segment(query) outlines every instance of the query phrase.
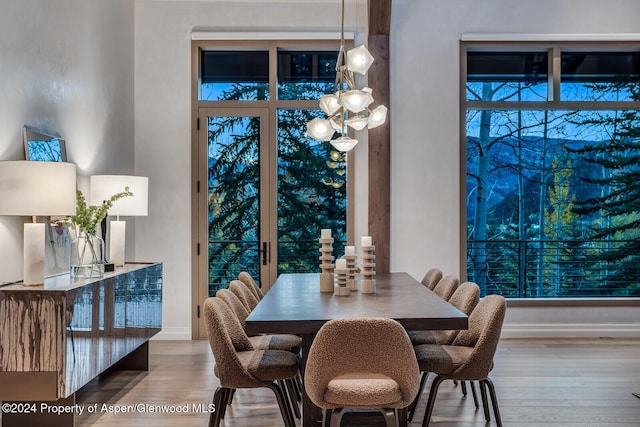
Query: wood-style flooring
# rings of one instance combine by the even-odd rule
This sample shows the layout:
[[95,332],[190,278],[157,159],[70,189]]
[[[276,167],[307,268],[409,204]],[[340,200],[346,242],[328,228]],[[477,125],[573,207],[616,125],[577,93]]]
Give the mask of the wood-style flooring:
[[[640,426],[640,400],[632,392],[640,392],[640,340],[596,339],[590,340],[502,340],[497,351],[492,378],[496,388],[504,427],[551,427],[585,427]],[[151,341],[150,346],[150,370],[146,372],[115,372],[91,383],[78,394],[77,403],[86,407],[98,404],[96,413],[77,416],[78,426],[174,426],[183,427],[208,425],[208,413],[198,410],[210,403],[217,381],[213,373],[214,362],[207,341]],[[224,420],[224,426],[283,426],[275,399],[269,390],[239,390]],[[475,409],[471,395],[463,399],[460,388],[446,381],[440,388],[431,424],[435,427],[459,427],[486,426],[483,411]],[[141,413],[135,405],[141,405],[145,408],[168,405],[178,412],[186,409],[186,413]],[[421,425],[428,392],[427,386],[411,427]],[[134,411],[120,414],[101,412],[106,408]]]

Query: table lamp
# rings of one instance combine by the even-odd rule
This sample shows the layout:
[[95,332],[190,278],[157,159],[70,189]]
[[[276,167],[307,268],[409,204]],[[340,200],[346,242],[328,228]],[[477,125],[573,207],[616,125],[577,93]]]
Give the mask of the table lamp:
[[76,164],[61,162],[21,161],[0,161],[0,215],[21,216],[32,216],[33,223],[24,223],[23,285],[39,285],[44,283],[45,261],[45,223],[36,223],[36,216],[71,215],[76,214]]
[[90,179],[90,205],[100,205],[104,200],[108,200],[112,195],[123,191],[127,186],[134,196],[122,198],[114,202],[108,213],[116,216],[116,220],[109,223],[109,261],[116,266],[125,266],[125,237],[126,221],[120,221],[120,216],[148,216],[148,177],[117,175],[92,175]]

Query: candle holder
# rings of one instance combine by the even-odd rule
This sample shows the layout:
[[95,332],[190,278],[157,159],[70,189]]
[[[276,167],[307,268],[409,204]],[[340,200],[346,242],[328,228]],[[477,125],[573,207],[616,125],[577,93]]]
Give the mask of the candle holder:
[[337,286],[334,287],[334,296],[349,296],[350,290],[347,284],[347,277],[349,273],[349,269],[347,268],[341,269],[335,268]]
[[357,291],[357,286],[355,278],[355,275],[358,271],[356,264],[356,255],[346,255],[346,253],[343,257],[346,261],[347,269],[348,271],[346,281],[348,288],[353,291]]
[[320,292],[334,292],[334,277],[333,273],[334,269],[332,251],[333,249],[332,244],[334,240],[333,238],[320,238],[319,241],[321,244],[319,251],[321,252],[321,256],[319,256],[321,273],[320,276]]
[[363,278],[361,282],[360,292],[365,294],[376,293],[375,266],[375,246],[361,246],[362,254],[362,274]]

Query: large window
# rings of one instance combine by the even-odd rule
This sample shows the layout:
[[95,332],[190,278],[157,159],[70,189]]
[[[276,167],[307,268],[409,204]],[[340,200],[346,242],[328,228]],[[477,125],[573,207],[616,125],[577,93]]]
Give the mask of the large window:
[[505,44],[465,43],[463,51],[462,66],[466,119],[464,147],[466,154],[466,246],[467,278],[478,283],[484,294],[498,293],[508,297],[531,298],[566,297],[640,297],[640,165],[640,44],[593,45],[561,44],[516,46]]

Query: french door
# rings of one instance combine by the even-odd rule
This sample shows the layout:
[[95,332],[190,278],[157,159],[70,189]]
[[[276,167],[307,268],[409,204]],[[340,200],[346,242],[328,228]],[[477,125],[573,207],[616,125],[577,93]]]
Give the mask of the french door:
[[[236,279],[240,270],[248,271],[265,291],[276,278],[276,247],[275,202],[268,194],[275,194],[275,180],[273,176],[274,150],[269,147],[269,125],[268,108],[199,108],[198,200],[198,264],[199,284],[198,297],[200,308],[205,298],[214,295],[218,289],[227,287],[230,281]],[[207,337],[201,315],[199,333],[202,338]]]

